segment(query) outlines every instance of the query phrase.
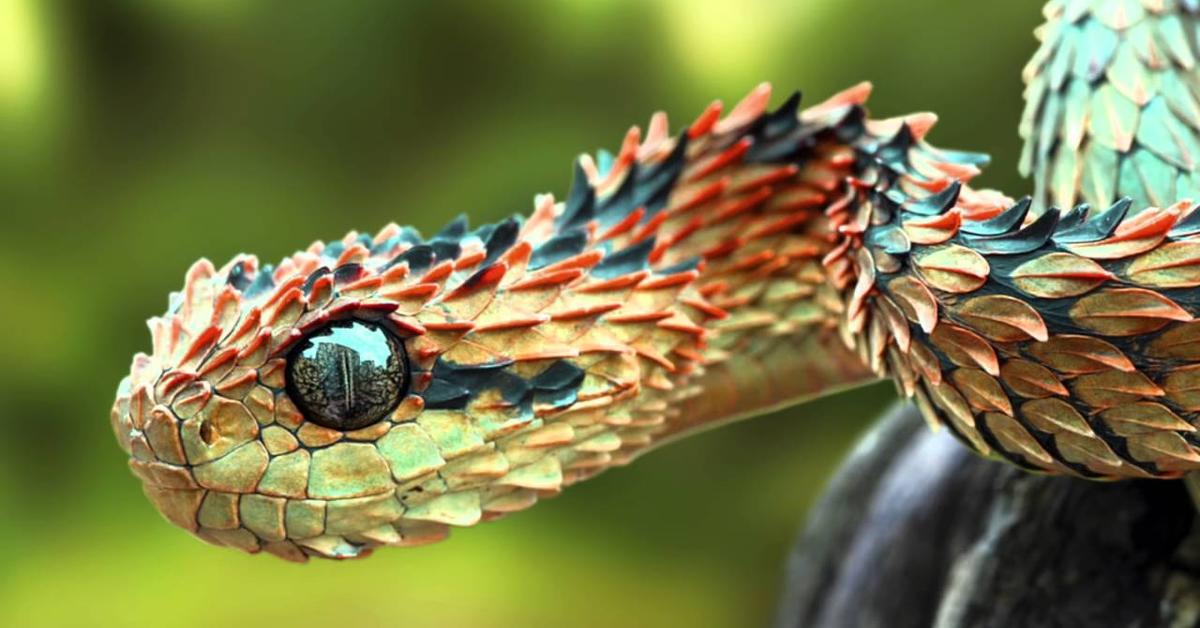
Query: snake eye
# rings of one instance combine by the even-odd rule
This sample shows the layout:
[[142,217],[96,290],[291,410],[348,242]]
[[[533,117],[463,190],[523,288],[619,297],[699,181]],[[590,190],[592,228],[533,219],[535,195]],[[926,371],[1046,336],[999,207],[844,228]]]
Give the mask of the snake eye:
[[319,329],[296,345],[287,356],[287,393],[309,421],[325,427],[345,431],[358,429],[375,423],[386,416],[395,408],[406,391],[409,379],[407,357],[399,340],[387,330],[375,324],[357,320],[336,321]]

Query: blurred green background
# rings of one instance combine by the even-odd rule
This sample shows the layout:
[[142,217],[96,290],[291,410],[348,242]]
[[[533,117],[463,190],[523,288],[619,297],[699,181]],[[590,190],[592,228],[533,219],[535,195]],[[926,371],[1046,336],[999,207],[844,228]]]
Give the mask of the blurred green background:
[[535,192],[565,193],[576,152],[617,146],[624,129],[662,107],[684,126],[714,97],[732,103],[759,81],[771,80],[781,92],[801,86],[812,103],[861,79],[874,80],[876,117],[932,109],[943,116],[933,142],[992,152],[996,162],[982,182],[1018,194],[1027,187],[1015,174],[1022,66],[1036,45],[1030,31],[1040,20],[1037,1],[847,0],[413,2],[253,2],[245,0],[0,1],[0,427],[0,626],[141,625],[434,626],[763,625],[771,616],[787,549],[807,509],[854,439],[893,398],[890,385],[869,388],[700,435],[580,486],[526,513],[456,534],[446,543],[410,550],[383,550],[364,562],[295,564],[208,547],[162,521],[143,497],[113,440],[107,418],[112,395],[134,352],[150,346],[143,320],[161,311],[192,260],[204,255],[220,263],[244,250],[271,261],[315,240],[397,221],[431,231],[460,211],[481,222],[528,209]]

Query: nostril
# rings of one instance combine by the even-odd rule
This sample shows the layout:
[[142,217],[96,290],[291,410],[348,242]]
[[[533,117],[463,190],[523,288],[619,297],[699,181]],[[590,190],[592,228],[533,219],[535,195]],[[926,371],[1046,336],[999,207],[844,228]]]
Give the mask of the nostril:
[[210,422],[205,421],[199,428],[199,435],[202,441],[207,445],[211,445],[216,441],[219,436],[219,434]]

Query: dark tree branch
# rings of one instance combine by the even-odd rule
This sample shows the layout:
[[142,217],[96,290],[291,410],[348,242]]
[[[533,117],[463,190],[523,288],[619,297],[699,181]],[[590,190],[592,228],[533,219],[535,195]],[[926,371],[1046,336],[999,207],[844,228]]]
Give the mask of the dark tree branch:
[[1015,626],[1194,626],[1200,619],[1200,531],[1193,528],[1195,509],[1181,482],[1135,481],[1100,483],[1067,478],[1037,476],[973,455],[946,433],[927,430],[915,409],[907,405],[892,411],[859,443],[815,509],[791,557],[777,625],[800,628],[869,627],[1007,628]]

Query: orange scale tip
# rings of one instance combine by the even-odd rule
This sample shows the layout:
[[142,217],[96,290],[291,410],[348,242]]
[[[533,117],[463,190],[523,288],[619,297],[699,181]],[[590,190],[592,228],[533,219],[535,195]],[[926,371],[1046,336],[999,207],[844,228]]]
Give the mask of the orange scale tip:
[[1107,240],[1110,242],[1115,242],[1164,235],[1174,226],[1180,216],[1180,210],[1175,206],[1164,208],[1148,208],[1133,217],[1122,222],[1116,229],[1112,237]]
[[399,304],[390,300],[373,298],[360,301],[357,308],[355,308],[354,314],[358,317],[369,319],[380,318],[393,312],[399,308]]
[[702,180],[724,168],[740,161],[752,143],[751,138],[742,138],[730,147],[714,157],[707,163],[698,167],[697,171],[686,178],[686,182],[693,182]]
[[380,244],[399,234],[401,230],[400,226],[394,222],[390,222],[377,232],[372,241],[376,245]]
[[738,238],[725,241],[701,251],[701,257],[707,260],[719,259],[727,256],[741,249],[744,243],[742,239]]
[[659,212],[642,226],[632,235],[632,243],[640,242],[656,234],[661,226],[667,220],[667,214],[664,212]]
[[361,301],[354,299],[346,299],[338,301],[333,305],[325,310],[324,316],[328,318],[339,318],[351,316],[359,308]]
[[356,230],[349,230],[343,237],[340,241],[342,245],[348,248],[352,245],[358,240],[360,233]]
[[722,295],[722,297],[713,301],[717,301],[722,308],[729,310],[733,310],[750,303],[753,297],[749,295],[738,295],[734,296],[726,295]]
[[510,319],[480,324],[476,324],[474,331],[481,333],[485,332],[525,328],[534,327],[550,320],[550,316],[542,314],[522,314],[521,317],[515,317]]
[[851,204],[857,197],[855,191],[851,191],[841,196],[832,202],[824,211],[825,215],[833,221],[837,221],[844,222],[849,219],[847,215]]
[[208,359],[204,361],[198,372],[199,377],[206,377],[214,372],[231,365],[236,362],[238,355],[238,350],[232,347],[228,347],[218,352]]
[[654,156],[662,145],[669,139],[669,123],[667,114],[659,110],[651,116],[645,137],[637,152],[637,160],[646,160]]
[[423,323],[425,330],[436,332],[447,332],[466,333],[475,329],[476,325],[470,321],[432,321]]
[[698,337],[704,336],[706,332],[704,328],[694,324],[689,321],[681,320],[673,315],[669,319],[663,320],[656,325],[660,328],[670,331],[678,332]]
[[935,194],[944,190],[957,180],[947,177],[932,179],[923,179],[908,177],[905,181],[932,194]]
[[637,346],[634,348],[637,355],[658,365],[669,372],[675,372],[676,369],[675,364],[653,348],[645,346]]
[[859,236],[865,233],[866,225],[861,221],[847,221],[846,223],[838,226],[837,232],[844,235]]
[[179,362],[181,366],[186,365],[190,365],[194,362],[198,362],[216,343],[219,339],[221,335],[221,329],[216,326],[209,326],[195,338]]
[[640,207],[629,213],[624,219],[614,225],[598,237],[598,241],[603,241],[608,240],[632,230],[635,226],[639,224],[645,214],[645,207]]
[[486,259],[486,251],[479,251],[463,255],[454,262],[454,268],[456,271],[475,266]]
[[[214,303],[212,315],[210,319],[210,324],[217,325],[221,323],[221,319],[228,313],[232,315],[236,315],[236,310],[240,307],[241,299],[240,293],[232,286],[226,285],[217,296]],[[227,308],[233,311],[227,313]],[[236,318],[227,322],[232,323]]]
[[595,185],[597,189],[606,189],[615,186],[617,182],[623,178],[636,158],[641,135],[640,128],[635,125],[628,130],[623,140],[622,145],[612,166],[603,180]]
[[422,335],[426,333],[427,327],[408,317],[393,315],[389,315],[388,320],[392,326],[402,333],[413,336]]
[[[657,265],[662,261],[666,254],[679,240],[674,238],[670,239],[665,239],[657,242],[647,257],[647,260],[653,265]],[[703,261],[699,264],[703,267]]]
[[667,275],[650,278],[638,285],[636,290],[641,291],[647,291],[673,287],[691,283],[698,278],[700,274],[698,270],[688,270]]
[[774,211],[782,213],[817,207],[825,204],[828,198],[826,194],[818,190],[802,186],[793,186],[777,193],[776,198],[772,205]]
[[341,292],[373,291],[382,285],[383,281],[382,277],[378,276],[369,276],[354,281],[340,287]]
[[547,266],[538,270],[538,274],[542,275],[568,269],[589,269],[599,263],[604,258],[604,251],[597,249],[592,249],[579,254]]
[[798,177],[801,182],[805,183],[825,192],[833,192],[837,190],[840,184],[844,182],[845,178],[842,173],[832,168],[824,167],[824,164],[816,163],[801,172]]
[[262,350],[270,342],[271,334],[270,329],[263,328],[259,330],[249,342],[239,350],[238,357],[239,362],[243,361],[250,356]]
[[778,219],[770,222],[769,222],[750,231],[745,238],[749,241],[789,231],[795,227],[813,220],[811,214],[799,213],[790,213]]
[[[410,353],[420,362],[425,362],[430,361],[445,352],[445,348],[438,346],[424,346],[426,347],[421,347]],[[430,374],[426,381],[431,381],[432,377]]]
[[339,267],[348,264],[362,261],[366,259],[370,256],[370,251],[360,243],[357,242],[347,247],[336,260],[335,267]]
[[851,244],[851,240],[847,238],[842,240],[822,258],[821,262],[824,267],[830,267],[845,258]]
[[607,280],[603,280],[592,283],[586,283],[575,288],[576,291],[582,293],[591,293],[611,291],[632,287],[637,285],[649,275],[649,271],[641,270]]
[[717,122],[714,126],[714,131],[719,134],[742,127],[752,122],[763,114],[771,97],[772,87],[769,82],[763,82],[754,87],[730,112],[726,118]]
[[601,315],[622,308],[622,303],[604,303],[588,306],[550,312],[551,321],[565,321],[576,320]]
[[282,284],[289,279],[294,279],[298,273],[296,269],[296,263],[293,255],[293,257],[283,259],[276,267],[272,275],[272,278],[276,285]]
[[[389,268],[382,272],[380,276],[385,283],[394,283],[403,280],[409,273],[410,269],[407,262],[403,262]],[[325,277],[320,278],[324,279]]]
[[1200,205],[1188,197],[1188,199],[1183,199],[1178,201],[1170,207],[1179,211],[1180,219],[1188,216],[1200,208]]
[[725,280],[717,280],[715,281],[710,281],[698,287],[699,294],[706,298],[711,298],[717,295],[725,293],[729,291],[729,283]]
[[573,281],[583,276],[584,272],[582,269],[575,268],[571,269],[565,269],[550,273],[540,272],[532,276],[527,277],[515,283],[508,287],[508,291],[521,291],[557,285],[564,285]]
[[200,258],[191,265],[185,275],[185,283],[190,284],[194,284],[208,279],[216,274],[216,270],[211,261],[206,258]]
[[697,363],[702,363],[704,360],[703,356],[696,350],[690,347],[678,346],[671,351],[687,361]]
[[508,265],[503,262],[497,262],[487,268],[477,272],[440,300],[445,304],[456,300],[466,299],[486,291],[494,291],[508,271]]
[[421,283],[437,283],[442,281],[449,277],[454,272],[454,262],[451,260],[446,260],[436,265],[425,274],[419,281]]
[[661,321],[672,317],[675,314],[669,310],[661,311],[637,312],[623,314],[618,314],[607,317],[605,322],[620,324],[634,324]]
[[320,303],[326,301],[332,296],[333,290],[334,277],[330,274],[319,277],[315,280],[308,292],[310,303]]
[[844,107],[864,104],[869,98],[873,89],[873,84],[868,81],[863,81],[833,95],[824,101],[804,111],[805,115],[811,114],[819,115],[831,110]]
[[689,198],[677,205],[669,207],[664,213],[673,216],[690,211],[722,195],[727,187],[731,184],[731,177],[723,177],[707,185],[696,192]]
[[511,268],[517,266],[526,264],[532,257],[533,245],[528,241],[522,240],[514,245],[500,257],[500,261],[505,262]]
[[904,221],[903,226],[904,231],[910,241],[916,244],[927,245],[937,244],[946,241],[957,233],[962,223],[962,214],[956,209],[952,209],[941,215]]
[[750,211],[756,208],[772,196],[774,191],[770,186],[760,188],[753,193],[731,202],[724,207],[717,211],[710,224],[718,224]]
[[775,184],[793,177],[800,171],[800,167],[794,164],[789,164],[770,171],[747,181],[743,182],[731,191],[736,193],[756,189],[761,187]]
[[273,307],[295,290],[301,289],[305,281],[305,278],[297,275],[291,277],[276,287],[275,291],[261,307],[264,311]]
[[635,351],[628,345],[614,341],[590,341],[581,343],[573,348],[581,355],[595,353],[606,353],[631,354]]
[[161,403],[169,404],[175,395],[186,386],[199,378],[198,374],[184,370],[173,370],[162,377],[157,383],[155,393],[155,398]]
[[768,277],[772,274],[787,267],[793,261],[786,255],[777,255],[776,257],[757,267],[752,272],[752,276],[764,278]]
[[701,299],[690,297],[681,297],[680,303],[698,310],[710,318],[717,320],[723,320],[729,317],[729,313],[723,309],[709,303]]
[[535,197],[534,204],[534,210],[522,226],[518,236],[523,240],[529,240],[540,241],[554,232],[554,222],[561,213],[564,206],[556,204],[554,196],[550,194],[540,194]]
[[293,307],[298,307],[302,313],[305,302],[302,291],[299,287],[293,287],[283,294],[272,310],[268,325],[274,325],[286,316],[288,316]]
[[938,121],[938,116],[931,112],[919,112],[894,118],[869,122],[868,127],[872,134],[890,137],[899,131],[901,125],[907,126],[913,138],[918,141],[922,140],[935,125]]
[[380,294],[383,298],[392,299],[406,299],[410,298],[429,299],[436,295],[441,287],[436,283],[419,283],[399,289],[384,292]]
[[934,165],[937,169],[953,178],[957,179],[964,182],[968,181],[979,175],[982,171],[977,167],[970,164],[959,164],[947,162],[935,162]]
[[757,267],[775,258],[777,254],[773,249],[766,249],[758,253],[739,260],[729,268],[732,272],[745,271]]
[[307,254],[298,254],[293,259],[294,263],[293,272],[296,276],[307,277],[319,268],[323,266],[319,257]]
[[999,191],[987,189],[981,190],[974,190],[967,187],[963,187],[956,207],[962,211],[966,219],[980,221],[989,219],[1001,213],[1013,204],[1013,200]]
[[719,118],[723,108],[723,103],[719,100],[715,100],[709,104],[688,129],[687,134],[689,140],[694,140],[709,133],[713,128]]

